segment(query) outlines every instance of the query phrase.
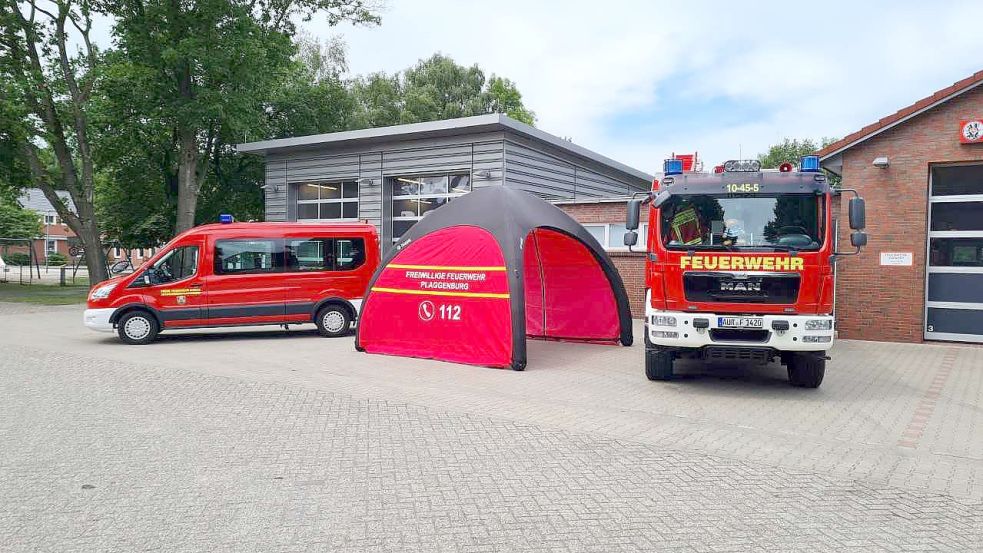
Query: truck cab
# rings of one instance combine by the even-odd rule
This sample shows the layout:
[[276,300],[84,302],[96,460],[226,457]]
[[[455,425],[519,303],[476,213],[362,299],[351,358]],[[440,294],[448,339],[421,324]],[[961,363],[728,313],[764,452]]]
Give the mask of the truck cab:
[[[817,388],[825,375],[826,353],[834,343],[835,259],[842,254],[835,251],[835,221],[832,209],[841,191],[831,187],[819,169],[817,157],[807,156],[798,171],[786,163],[779,171],[761,171],[758,161],[729,161],[715,173],[683,173],[676,160],[666,160],[665,177],[643,198],[630,201],[625,245],[634,245],[641,205],[650,205],[647,241],[645,314],[646,374],[650,380],[670,380],[675,360],[681,358],[766,362],[779,358],[787,367],[792,385]],[[851,227],[863,228],[863,199],[857,198],[851,201]],[[858,249],[866,243],[866,235],[858,230],[850,239]]]

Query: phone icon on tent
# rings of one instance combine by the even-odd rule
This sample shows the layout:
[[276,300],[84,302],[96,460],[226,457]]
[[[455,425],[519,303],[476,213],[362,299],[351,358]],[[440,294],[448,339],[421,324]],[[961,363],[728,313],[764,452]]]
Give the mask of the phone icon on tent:
[[434,304],[431,301],[427,300],[420,303],[419,308],[419,317],[424,321],[430,321],[434,318],[436,311]]

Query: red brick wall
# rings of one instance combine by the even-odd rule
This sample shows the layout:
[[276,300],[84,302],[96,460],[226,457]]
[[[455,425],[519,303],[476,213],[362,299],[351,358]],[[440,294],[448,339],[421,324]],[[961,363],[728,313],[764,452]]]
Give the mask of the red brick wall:
[[[959,120],[983,117],[983,89],[977,88],[846,151],[843,156],[843,186],[856,189],[866,198],[869,244],[860,256],[840,259],[838,270],[837,305],[839,330],[842,337],[883,341],[920,342],[923,338],[929,169],[932,163],[963,161],[983,161],[983,145],[962,145],[958,141]],[[880,266],[880,252],[913,252],[914,265],[910,267]],[[849,230],[846,209],[849,195],[845,194],[840,211],[840,249],[849,249]],[[887,156],[891,165],[885,169],[872,167],[873,158]]]
[[[644,317],[645,269],[644,265],[645,259],[643,252],[609,251],[609,255],[618,270],[625,285],[629,299],[633,318]],[[582,224],[597,223],[625,223],[627,201],[619,202],[603,202],[572,204],[559,204],[558,206]],[[646,223],[648,215],[648,207],[643,207],[641,221]]]

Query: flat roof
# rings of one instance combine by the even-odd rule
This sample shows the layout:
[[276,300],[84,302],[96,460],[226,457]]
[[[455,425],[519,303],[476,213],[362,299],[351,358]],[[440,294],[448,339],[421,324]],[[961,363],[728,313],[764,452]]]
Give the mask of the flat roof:
[[407,140],[481,132],[507,131],[543,142],[566,152],[595,162],[650,183],[653,176],[529,125],[497,113],[476,116],[391,126],[252,142],[236,145],[237,151],[244,153],[266,154],[291,150],[312,149],[321,146],[354,146],[387,140]]

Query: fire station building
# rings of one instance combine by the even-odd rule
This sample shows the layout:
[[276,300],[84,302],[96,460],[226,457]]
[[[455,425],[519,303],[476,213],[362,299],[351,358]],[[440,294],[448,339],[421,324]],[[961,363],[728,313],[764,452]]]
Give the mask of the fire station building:
[[[835,142],[819,152],[824,168],[842,176],[842,187],[855,189],[866,199],[869,245],[860,256],[840,259],[837,268],[837,322],[841,338],[912,342],[927,340],[983,342],[983,70]],[[841,222],[839,244],[849,246],[848,228]],[[844,200],[840,221],[846,221]]]

